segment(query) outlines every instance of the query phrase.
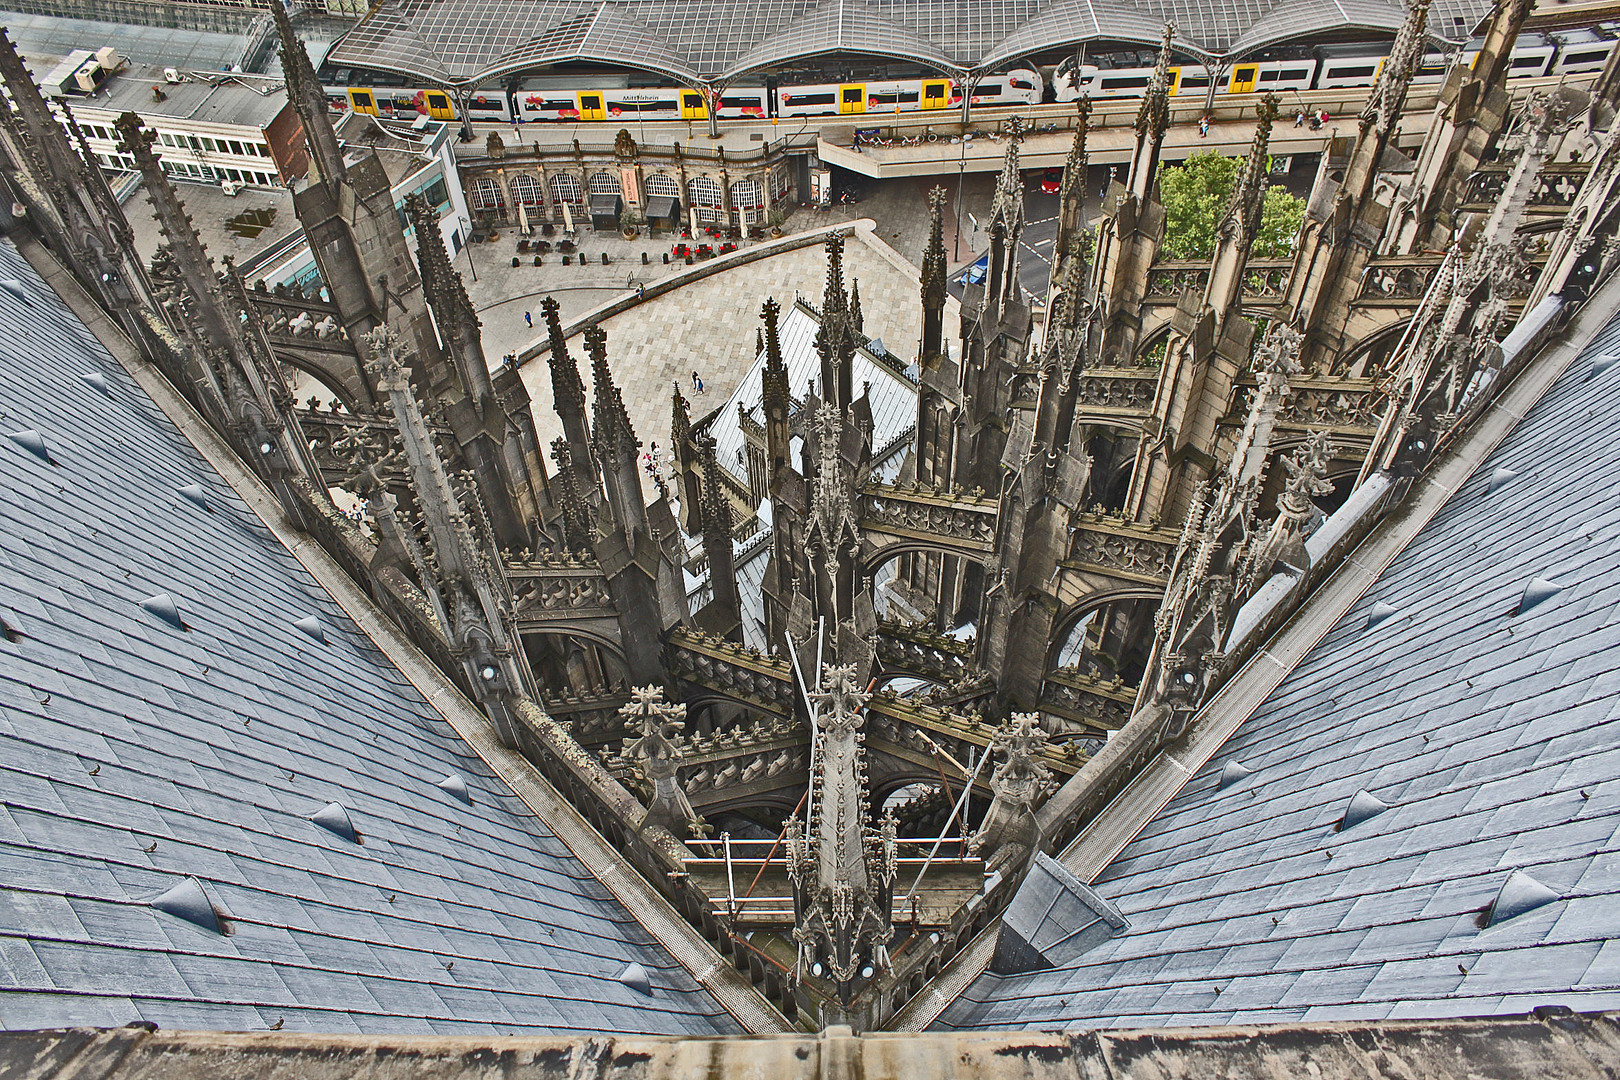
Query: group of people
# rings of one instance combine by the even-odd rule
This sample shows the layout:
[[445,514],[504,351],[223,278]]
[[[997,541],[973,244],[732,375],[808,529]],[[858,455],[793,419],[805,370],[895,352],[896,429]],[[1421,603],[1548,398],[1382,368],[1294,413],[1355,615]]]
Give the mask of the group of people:
[[660,455],[657,441],[651,443],[649,449],[643,453],[641,460],[642,466],[650,478],[657,479],[660,472],[660,468],[667,464],[673,465],[672,455],[667,463]]
[[[1329,122],[1330,116],[1326,110],[1311,110],[1301,107],[1296,114],[1294,124],[1296,128],[1309,124],[1311,130],[1318,130]],[[1201,138],[1207,137],[1212,119],[1211,115],[1205,114],[1198,122],[1199,133]]]

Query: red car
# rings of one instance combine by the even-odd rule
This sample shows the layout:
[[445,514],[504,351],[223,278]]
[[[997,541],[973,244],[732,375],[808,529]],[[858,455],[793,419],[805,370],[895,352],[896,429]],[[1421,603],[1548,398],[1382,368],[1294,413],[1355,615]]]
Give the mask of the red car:
[[1056,194],[1060,189],[1063,177],[1063,169],[1055,167],[1046,169],[1042,173],[1040,181],[1040,188],[1043,193]]

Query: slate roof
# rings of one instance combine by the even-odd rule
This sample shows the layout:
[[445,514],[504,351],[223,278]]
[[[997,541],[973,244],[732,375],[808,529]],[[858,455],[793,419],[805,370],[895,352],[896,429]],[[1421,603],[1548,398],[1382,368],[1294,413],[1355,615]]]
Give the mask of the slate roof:
[[[484,764],[322,590],[6,242],[0,242],[0,686],[0,1026],[8,1028],[157,1021],[162,1027],[417,1034],[609,1031],[679,1034],[735,1033],[739,1027]],[[225,937],[150,907],[149,902],[191,875],[229,922]],[[330,802],[344,806],[363,843],[355,844],[309,820]],[[177,630],[140,605],[158,592],[172,597],[188,630]],[[641,996],[617,978],[633,962],[649,971],[654,994]],[[9,436],[23,429],[41,432],[51,465]],[[436,786],[450,773],[465,778],[471,805]],[[324,644],[293,624],[310,615],[320,620]],[[197,484],[208,509],[179,493]],[[83,379],[101,375],[106,393]]]
[[[873,476],[890,483],[899,475],[915,429],[917,384],[877,359],[867,347],[858,347],[852,360],[852,382],[857,394],[867,393],[873,421]],[[727,401],[712,413],[705,430],[716,442],[716,461],[740,484],[747,487],[746,441],[739,418],[739,408],[755,423],[764,424],[762,375],[767,359],[762,349]],[[765,603],[763,583],[771,551],[769,539],[771,507],[762,507],[762,530],[735,546],[742,638],[749,647],[769,651],[772,647],[765,634]],[[820,359],[814,342],[820,326],[820,315],[802,298],[785,309],[779,321],[779,340],[795,410],[820,376]],[[694,614],[713,597],[707,575],[689,582],[688,605]],[[889,562],[878,572],[879,583],[893,576],[896,567]]]
[[[852,363],[852,385],[857,398],[864,390],[869,396],[873,422],[872,442],[880,476],[886,463],[895,472],[904,456],[905,438],[915,427],[917,384],[876,359],[866,347],[857,348]],[[738,383],[737,389],[717,411],[705,430],[716,442],[716,461],[746,487],[745,439],[738,416],[739,408],[755,423],[764,424],[762,374],[766,361],[763,349]],[[788,377],[789,392],[796,402],[801,402],[814,382],[820,382],[820,358],[814,341],[820,326],[820,317],[802,298],[786,308],[779,320],[779,341]]]
[[[1093,884],[1128,919],[1129,928],[1057,969],[1003,978],[983,975],[940,1017],[940,1027],[1133,1027],[1520,1013],[1545,1002],[1592,1010],[1620,1005],[1620,500],[1620,363],[1589,379],[1594,356],[1620,352],[1620,318],[1616,318],[1338,624]],[[1482,929],[1478,919],[1516,870],[1539,882],[1558,898]],[[1334,828],[1361,790],[1390,807],[1336,833]],[[1562,589],[1516,615],[1527,586],[1540,577]],[[1253,772],[1220,788],[1219,775],[1234,760]],[[1395,611],[1367,628],[1377,604]]]

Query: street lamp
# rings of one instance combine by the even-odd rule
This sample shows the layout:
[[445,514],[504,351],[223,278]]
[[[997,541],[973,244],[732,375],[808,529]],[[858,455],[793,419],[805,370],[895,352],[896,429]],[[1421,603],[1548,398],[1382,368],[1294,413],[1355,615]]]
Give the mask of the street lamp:
[[463,229],[463,245],[467,253],[469,262],[469,269],[472,275],[472,281],[477,282],[475,263],[473,259],[471,237],[471,222],[458,216],[458,223]]
[[953,249],[954,256],[953,261],[960,262],[960,250],[962,207],[962,197],[963,179],[965,172],[965,154],[967,146],[972,137],[970,133],[964,130],[960,143],[959,173],[955,204],[955,237]]

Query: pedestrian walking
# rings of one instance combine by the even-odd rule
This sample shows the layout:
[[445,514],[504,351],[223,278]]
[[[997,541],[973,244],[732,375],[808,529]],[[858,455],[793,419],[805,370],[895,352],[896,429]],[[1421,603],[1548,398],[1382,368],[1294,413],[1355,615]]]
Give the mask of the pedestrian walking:
[[694,370],[691,375],[693,388],[695,393],[700,393],[702,389],[702,384],[698,372]]
[[644,298],[645,292],[645,284],[638,284],[637,289],[637,297],[638,301]]
[[1201,138],[1207,137],[1210,125],[1210,118],[1206,115],[1200,118],[1199,125],[1199,133]]
[[1304,125],[1306,118],[1305,110],[1302,108],[1297,111],[1294,123],[1294,127],[1298,128]]
[[532,313],[528,311],[525,311],[524,316],[527,326],[532,328]]

